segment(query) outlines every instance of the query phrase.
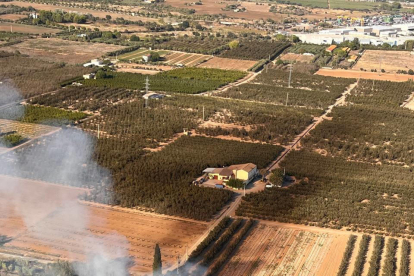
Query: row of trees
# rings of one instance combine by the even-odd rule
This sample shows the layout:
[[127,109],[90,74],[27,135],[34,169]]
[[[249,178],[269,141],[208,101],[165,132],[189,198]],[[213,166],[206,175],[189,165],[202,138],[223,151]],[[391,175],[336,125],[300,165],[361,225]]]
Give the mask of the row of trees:
[[390,238],[387,243],[386,248],[386,253],[384,261],[383,271],[383,275],[395,275],[396,273],[396,265],[397,261],[396,258],[396,254],[398,246],[398,240],[393,238]]
[[343,255],[342,261],[340,265],[339,270],[337,274],[337,276],[345,276],[347,272],[350,262],[351,257],[354,249],[357,238],[358,237],[354,235],[350,235],[347,244],[345,251]]
[[32,18],[32,24],[45,24],[49,25],[51,22],[58,23],[76,23],[81,24],[86,23],[87,19],[88,19],[87,15],[75,13],[62,12],[58,11],[54,12],[52,11],[40,10],[37,15],[37,16]]
[[399,274],[401,276],[408,276],[410,272],[410,266],[411,248],[411,244],[408,240],[404,239],[402,242],[401,249],[401,256]]
[[255,41],[247,41],[243,40],[236,45],[233,41],[229,46],[229,50],[225,51],[221,53],[220,57],[237,59],[256,60],[267,59],[272,60],[282,53],[284,50],[290,46],[290,43],[284,42]]
[[383,252],[385,238],[381,236],[375,236],[374,245],[371,258],[369,265],[368,276],[377,276],[379,273],[381,261],[381,257]]
[[223,230],[227,227],[231,220],[229,217],[225,217],[218,223],[216,227],[215,227],[210,231],[208,235],[197,247],[189,256],[189,260],[192,261],[196,258],[213,242],[219,237]]
[[207,274],[208,276],[215,275],[219,271],[222,266],[231,255],[233,251],[234,251],[250,229],[254,226],[255,222],[254,220],[248,219],[238,233],[235,235],[223,251],[218,257],[210,268]]
[[238,230],[242,223],[242,219],[238,218],[238,219],[234,220],[231,224],[224,232],[220,237],[213,245],[205,254],[202,261],[202,265],[207,265],[211,263],[211,262],[217,255],[222,249],[227,242],[231,239]]
[[358,254],[356,258],[354,266],[354,270],[352,274],[352,276],[358,276],[362,275],[363,270],[366,259],[367,251],[368,253],[368,248],[371,238],[371,236],[367,235],[363,235],[359,245],[359,249]]

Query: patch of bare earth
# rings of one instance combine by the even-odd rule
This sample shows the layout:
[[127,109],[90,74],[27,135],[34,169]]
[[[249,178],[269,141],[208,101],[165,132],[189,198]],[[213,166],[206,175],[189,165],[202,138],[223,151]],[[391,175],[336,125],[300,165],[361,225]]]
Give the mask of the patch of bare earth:
[[215,57],[205,62],[200,64],[198,67],[205,68],[214,68],[228,70],[235,70],[246,71],[253,67],[257,62],[258,61],[244,60],[243,60],[224,58]]

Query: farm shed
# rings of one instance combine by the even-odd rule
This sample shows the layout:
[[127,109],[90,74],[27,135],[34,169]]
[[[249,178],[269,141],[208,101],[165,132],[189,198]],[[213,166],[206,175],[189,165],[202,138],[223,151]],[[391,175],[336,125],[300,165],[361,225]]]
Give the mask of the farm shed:
[[83,75],[83,77],[85,80],[88,79],[95,79],[95,73],[91,73]]
[[332,53],[337,47],[337,45],[332,45],[327,48],[326,49],[327,52]]

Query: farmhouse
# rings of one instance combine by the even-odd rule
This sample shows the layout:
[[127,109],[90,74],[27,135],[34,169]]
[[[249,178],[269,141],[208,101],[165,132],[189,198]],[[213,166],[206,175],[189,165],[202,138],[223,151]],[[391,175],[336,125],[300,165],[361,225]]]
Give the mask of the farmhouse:
[[253,180],[253,179],[258,173],[257,166],[252,163],[247,163],[245,164],[232,165],[228,167],[218,168],[206,168],[203,172],[208,174],[208,178],[211,179],[222,180],[224,183],[231,179],[237,179],[241,180],[246,184]]
[[97,59],[92,59],[91,62],[83,64],[84,67],[88,67],[93,66],[101,67],[105,66],[101,60]]

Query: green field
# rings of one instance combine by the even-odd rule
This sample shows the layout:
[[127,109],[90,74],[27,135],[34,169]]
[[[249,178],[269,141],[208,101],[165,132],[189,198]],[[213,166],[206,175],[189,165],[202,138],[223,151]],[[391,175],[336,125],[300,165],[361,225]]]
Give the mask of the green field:
[[277,0],[278,3],[294,4],[304,6],[314,7],[323,8],[328,8],[328,1],[326,0]]
[[352,2],[345,0],[330,0],[330,5],[331,9],[338,9],[357,10],[367,10],[375,8],[373,7],[377,7],[382,3],[368,2]]
[[[241,78],[245,77],[246,73],[238,71],[222,70],[218,69],[196,68],[183,68],[164,72],[148,77],[150,82],[150,90],[155,91],[175,92],[191,94],[199,93],[216,89]],[[118,72],[114,73],[110,73],[107,78],[94,80],[87,80],[83,81],[84,85],[89,86],[113,88],[121,88],[138,90],[144,88],[147,76],[145,75],[133,73],[123,73]]]
[[152,50],[144,49],[140,49],[135,51],[123,54],[118,57],[121,60],[132,60],[141,59],[143,55],[149,54],[151,52],[158,52],[160,56],[164,56],[168,54],[169,52],[170,51],[160,50]]

